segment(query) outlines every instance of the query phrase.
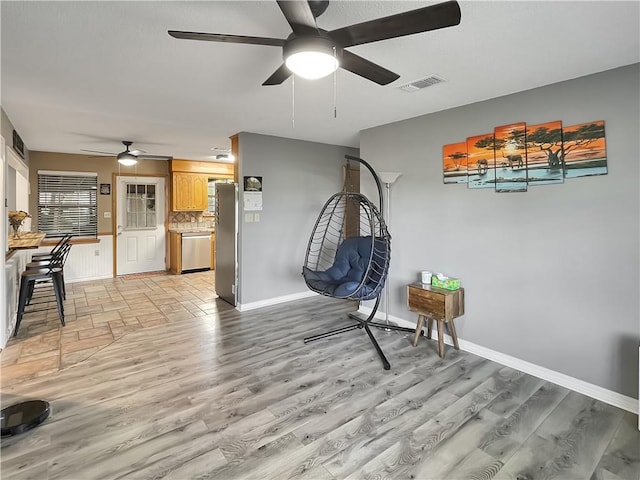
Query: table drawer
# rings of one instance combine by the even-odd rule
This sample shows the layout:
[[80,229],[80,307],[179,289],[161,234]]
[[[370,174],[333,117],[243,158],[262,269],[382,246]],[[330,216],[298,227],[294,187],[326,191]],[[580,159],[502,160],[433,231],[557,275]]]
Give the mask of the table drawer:
[[415,287],[409,285],[408,290],[408,306],[410,311],[425,313],[430,313],[434,318],[445,320],[445,297],[446,296]]
[[432,287],[421,288],[417,286],[408,285],[408,306],[409,310],[423,314],[437,320],[449,321],[452,319],[464,314],[464,310],[463,289],[452,291],[445,290]]

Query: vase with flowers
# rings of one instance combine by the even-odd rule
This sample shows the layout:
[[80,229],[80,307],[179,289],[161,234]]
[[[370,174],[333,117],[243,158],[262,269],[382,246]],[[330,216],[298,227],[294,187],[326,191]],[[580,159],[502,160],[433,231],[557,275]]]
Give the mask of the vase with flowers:
[[9,211],[8,213],[9,223],[13,230],[13,238],[18,239],[20,238],[20,229],[23,223],[26,218],[31,218],[30,214],[24,211]]

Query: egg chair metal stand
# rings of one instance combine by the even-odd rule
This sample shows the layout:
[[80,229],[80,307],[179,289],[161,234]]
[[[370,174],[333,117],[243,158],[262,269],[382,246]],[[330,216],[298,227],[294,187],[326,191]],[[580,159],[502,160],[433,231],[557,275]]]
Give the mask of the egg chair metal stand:
[[349,315],[356,323],[305,338],[304,344],[357,329],[363,329],[367,334],[382,362],[385,370],[390,370],[390,364],[372,332],[370,327],[414,333],[414,329],[402,327],[393,324],[372,322],[378,309],[388,273],[391,253],[391,237],[381,213],[383,209],[383,197],[380,179],[370,165],[360,158],[346,155],[347,163],[354,161],[364,165],[372,175],[378,190],[379,209],[365,196],[360,193],[348,191],[348,172],[345,178],[344,191],[335,194],[326,202],[316,222],[309,241],[302,273],[308,288],[317,293],[334,298],[362,301],[375,300],[373,308],[369,315],[364,319],[354,313]]

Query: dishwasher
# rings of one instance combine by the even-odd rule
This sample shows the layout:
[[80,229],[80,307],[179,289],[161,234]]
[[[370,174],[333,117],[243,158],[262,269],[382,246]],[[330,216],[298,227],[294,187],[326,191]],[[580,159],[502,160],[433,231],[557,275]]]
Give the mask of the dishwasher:
[[211,234],[200,232],[190,232],[186,233],[182,233],[182,243],[181,247],[182,255],[181,254],[182,271],[202,269],[210,269],[211,265]]

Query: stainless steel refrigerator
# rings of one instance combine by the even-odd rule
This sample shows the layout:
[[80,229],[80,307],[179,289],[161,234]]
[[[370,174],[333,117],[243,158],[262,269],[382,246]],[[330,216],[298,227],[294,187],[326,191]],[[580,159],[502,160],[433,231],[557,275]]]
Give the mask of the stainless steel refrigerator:
[[237,252],[238,236],[238,184],[223,184],[216,184],[215,268],[215,288],[217,296],[236,307],[238,292],[237,286],[238,272]]

